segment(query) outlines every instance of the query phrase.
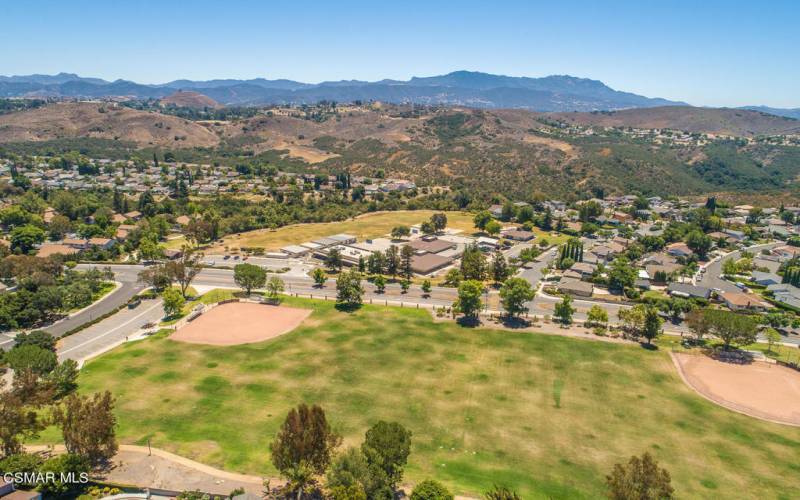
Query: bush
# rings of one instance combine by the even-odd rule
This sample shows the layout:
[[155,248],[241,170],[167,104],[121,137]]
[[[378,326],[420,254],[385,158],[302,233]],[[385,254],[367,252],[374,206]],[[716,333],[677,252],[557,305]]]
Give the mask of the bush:
[[[38,471],[44,460],[38,454],[23,453],[12,455],[0,460],[0,470],[4,473],[32,473]],[[18,486],[34,486],[36,485],[25,483],[18,483]]]
[[442,484],[434,480],[430,480],[421,481],[414,489],[410,497],[411,500],[451,500],[455,497]]
[[71,491],[78,483],[70,483],[61,480],[61,474],[67,474],[72,473],[73,477],[76,481],[81,480],[84,476],[88,481],[88,473],[90,469],[88,462],[82,457],[72,454],[64,454],[49,459],[44,462],[39,471],[43,473],[51,472],[55,474],[54,479],[40,485],[41,492],[57,495]]

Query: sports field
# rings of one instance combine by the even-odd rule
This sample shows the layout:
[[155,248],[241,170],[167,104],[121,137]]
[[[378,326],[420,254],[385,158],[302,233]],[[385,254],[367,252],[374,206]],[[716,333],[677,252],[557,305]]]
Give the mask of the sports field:
[[[217,244],[208,249],[209,253],[222,252],[226,246],[231,250],[243,247],[261,247],[269,251],[277,250],[286,245],[301,243],[340,233],[352,234],[360,240],[388,235],[394,227],[402,225],[411,226],[428,220],[437,211],[425,210],[366,213],[356,218],[338,222],[298,224],[286,226],[273,230],[264,229],[229,235],[223,239],[223,243]],[[475,231],[472,214],[465,212],[446,212],[449,228],[471,232]]]
[[434,322],[425,310],[367,307],[353,313],[338,312],[331,302],[287,299],[285,305],[315,310],[295,331],[262,343],[223,347],[176,343],[163,335],[123,346],[87,364],[79,376],[80,391],[112,390],[118,399],[119,434],[123,442],[153,445],[203,462],[243,473],[275,474],[268,457],[268,445],[289,408],[302,401],[321,404],[347,444],[359,443],[366,429],[378,419],[397,420],[413,430],[413,445],[406,480],[413,482],[432,476],[459,493],[476,495],[496,483],[515,487],[524,498],[598,498],[604,494],[604,476],[615,463],[649,450],[671,473],[678,498],[799,498],[800,428],[769,423],[726,410],[704,399],[682,382],[666,352],[645,350],[640,347],[497,330],[463,328],[449,322]]

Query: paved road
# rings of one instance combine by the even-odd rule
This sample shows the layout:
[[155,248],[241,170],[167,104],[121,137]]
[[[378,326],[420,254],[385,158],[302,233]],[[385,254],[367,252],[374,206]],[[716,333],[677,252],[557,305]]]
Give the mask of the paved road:
[[58,360],[72,359],[79,362],[93,356],[110,349],[120,344],[139,331],[144,324],[150,322],[157,323],[163,316],[162,301],[158,300],[146,300],[134,309],[125,308],[110,317],[103,320],[59,341],[58,346]]
[[50,326],[43,329],[58,338],[73,329],[91,321],[112,311],[122,305],[127,303],[132,297],[143,290],[145,286],[135,281],[124,281],[120,280],[121,285],[115,290],[98,302],[87,308],[74,316],[63,319]]
[[[741,255],[741,251],[737,251],[731,253],[720,259],[715,260],[705,267],[705,272],[697,284],[708,288],[717,288],[725,292],[736,291],[740,291],[734,284],[721,278],[723,262],[732,259],[738,259]],[[757,245],[746,248],[747,250],[755,254],[766,248],[772,248],[780,244],[778,243],[771,243],[769,244]]]
[[554,247],[541,255],[533,262],[529,263],[529,265],[518,273],[518,276],[525,279],[535,288],[537,287],[543,275],[543,271],[551,262],[555,257],[558,249]]
[[[397,302],[401,301],[440,306],[452,304],[456,297],[456,289],[441,287],[433,287],[429,297],[423,297],[419,286],[413,286],[408,293],[403,294],[400,285],[396,283],[387,284],[385,294],[376,293],[374,285],[365,282],[365,299],[377,301],[386,300]],[[284,281],[287,293],[318,296],[335,296],[335,280],[329,279],[323,288],[316,288],[311,277],[286,274],[277,275]],[[233,278],[233,271],[229,269],[207,269],[202,270],[192,283],[192,287],[201,287],[238,288]],[[110,267],[115,274],[117,280],[121,282],[136,282],[139,272],[146,268],[141,265],[111,265]],[[90,263],[86,264],[85,268],[91,267]]]
[[[144,268],[140,266],[109,266],[80,264],[76,268],[81,269],[112,267],[115,273],[115,278],[121,285],[97,302],[86,308],[73,316],[65,318],[43,329],[55,337],[58,338],[73,329],[89,322],[114,310],[127,302],[146,287],[142,284],[137,282],[139,271]],[[13,347],[14,341],[12,335],[0,333],[0,350],[6,350]]]

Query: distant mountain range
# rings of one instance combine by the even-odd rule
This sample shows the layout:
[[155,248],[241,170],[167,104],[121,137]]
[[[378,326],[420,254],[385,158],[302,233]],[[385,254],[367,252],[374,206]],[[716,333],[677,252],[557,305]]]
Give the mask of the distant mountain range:
[[[353,80],[331,81],[313,84],[283,79],[219,79],[203,81],[177,80],[161,84],[147,85],[121,79],[111,82],[98,78],[89,78],[70,73],[51,75],[0,76],[0,97],[57,97],[92,98],[125,97],[132,99],[164,98],[182,90],[190,90],[204,95],[226,106],[244,106],[274,104],[311,104],[324,100],[341,102],[368,101],[491,108],[515,108],[546,112],[601,111],[668,106],[686,106],[686,103],[659,98],[652,98],[612,89],[600,81],[564,75],[556,75],[539,78],[515,77],[468,71],[457,71],[445,75],[426,77],[414,77],[406,81],[388,79],[372,82]],[[800,108],[785,109],[762,106],[746,106],[739,109],[755,110],[779,116],[800,119]]]
[[569,76],[550,76],[542,78],[513,77],[466,71],[457,71],[446,75],[427,77],[414,77],[407,81],[385,80],[374,82],[351,80],[310,84],[288,80],[267,80],[262,78],[247,80],[228,79],[204,81],[178,80],[158,85],[146,85],[124,80],[108,81],[96,78],[86,78],[73,74],[13,76],[0,78],[0,97],[74,97],[95,98],[124,96],[136,99],[163,98],[179,90],[191,90],[205,95],[220,103],[227,105],[292,104],[312,104],[324,99],[340,102],[369,101],[465,106],[481,108],[516,108],[543,111],[589,111],[677,105],[686,104],[658,98],[651,98],[612,89],[599,81]]
[[764,106],[745,106],[738,109],[745,109],[749,110],[758,111],[769,114],[786,117],[795,119],[800,120],[800,108],[776,108]]

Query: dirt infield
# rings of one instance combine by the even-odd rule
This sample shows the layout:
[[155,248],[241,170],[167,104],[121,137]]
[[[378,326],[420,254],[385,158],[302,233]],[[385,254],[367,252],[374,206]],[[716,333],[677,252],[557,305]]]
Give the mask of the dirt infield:
[[800,372],[774,364],[759,362],[744,365],[721,362],[703,355],[692,355],[673,353],[672,358],[683,380],[701,395],[718,404],[734,411],[777,423],[800,426]]
[[217,306],[203,314],[193,321],[178,329],[170,338],[174,340],[191,343],[225,346],[260,342],[287,333],[295,328],[310,314],[312,310],[250,303],[230,303]]

